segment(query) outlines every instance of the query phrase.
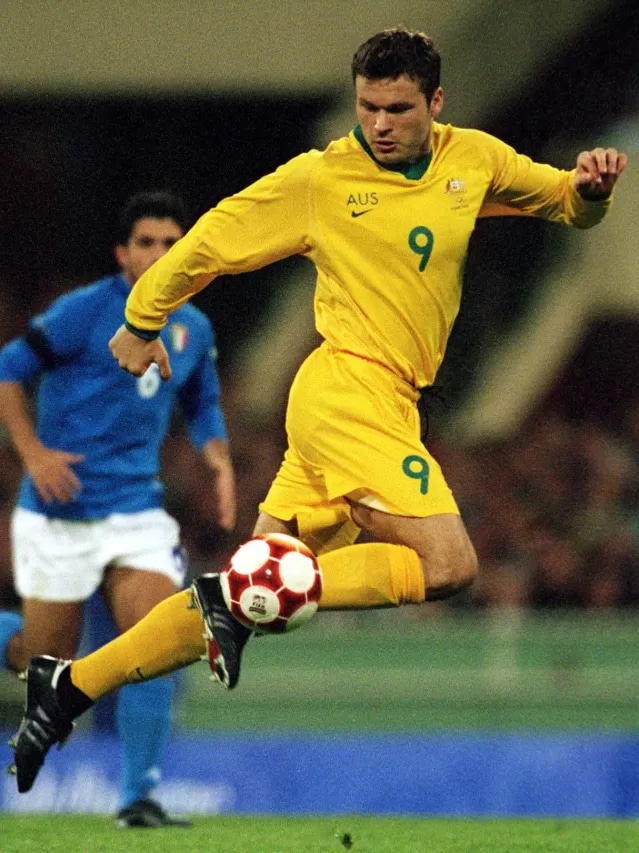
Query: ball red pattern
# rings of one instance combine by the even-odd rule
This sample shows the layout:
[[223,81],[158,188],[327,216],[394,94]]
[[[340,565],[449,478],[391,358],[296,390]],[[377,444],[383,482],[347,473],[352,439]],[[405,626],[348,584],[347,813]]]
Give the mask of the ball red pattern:
[[308,622],[317,610],[322,591],[322,574],[316,558],[310,549],[298,539],[287,534],[274,533],[258,536],[246,542],[235,551],[221,575],[221,585],[226,605],[238,621],[259,633],[281,633],[292,630]]

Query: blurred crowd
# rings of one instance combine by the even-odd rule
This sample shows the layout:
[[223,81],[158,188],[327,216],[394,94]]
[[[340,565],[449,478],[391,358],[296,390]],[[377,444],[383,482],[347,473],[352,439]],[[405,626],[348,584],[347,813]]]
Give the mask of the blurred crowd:
[[616,431],[594,422],[574,421],[554,413],[540,414],[510,441],[470,449],[450,446],[440,442],[434,449],[456,495],[480,559],[480,577],[466,601],[479,607],[580,608],[584,609],[623,608],[639,606],[639,406],[630,407],[624,422]]
[[[471,591],[443,605],[447,608],[625,608],[639,606],[639,405],[629,408],[625,421],[614,430],[594,422],[574,421],[552,412],[538,415],[511,440],[472,447],[458,446],[435,434],[428,442],[431,450],[442,465],[459,504],[480,558],[480,578]],[[285,443],[281,430],[243,420],[241,406],[232,398],[225,404],[238,483],[239,512],[235,533],[223,534],[212,521],[211,495],[199,459],[178,427],[165,444],[163,473],[169,509],[180,521],[192,575],[220,569],[235,546],[250,536],[257,508],[278,466]],[[8,445],[0,442],[0,600],[4,605],[16,603],[12,589],[9,532],[10,514],[21,471],[18,459]]]

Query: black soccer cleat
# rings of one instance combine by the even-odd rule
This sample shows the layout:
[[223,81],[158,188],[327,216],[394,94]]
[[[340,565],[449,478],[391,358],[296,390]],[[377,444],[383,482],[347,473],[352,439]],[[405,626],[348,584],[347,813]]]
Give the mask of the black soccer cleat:
[[27,696],[25,712],[16,735],[8,742],[14,751],[14,762],[9,768],[9,773],[17,776],[18,792],[23,793],[30,790],[51,746],[58,743],[60,749],[74,728],[73,717],[63,712],[56,689],[60,673],[72,662],[47,656],[38,656],[31,659],[27,672]]
[[208,657],[214,680],[219,681],[226,689],[233,689],[239,680],[241,657],[244,647],[252,633],[250,629],[241,624],[229,611],[224,601],[218,574],[204,574],[195,579],[191,585],[193,604],[198,610],[204,621],[208,646]]
[[116,824],[118,828],[161,828],[176,827],[187,828],[193,826],[189,820],[179,815],[172,815],[166,812],[159,803],[151,799],[145,798],[136,801],[119,811],[116,817]]

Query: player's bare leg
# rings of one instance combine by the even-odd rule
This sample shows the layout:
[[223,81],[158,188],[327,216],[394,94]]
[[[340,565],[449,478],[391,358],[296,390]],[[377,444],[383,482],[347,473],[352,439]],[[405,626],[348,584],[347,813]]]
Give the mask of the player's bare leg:
[[5,654],[7,664],[11,670],[21,673],[26,669],[32,656],[42,654],[51,654],[56,657],[71,658],[76,652],[82,628],[83,602],[52,602],[26,598],[22,603],[22,627],[8,642]]
[[[339,547],[329,553],[318,552],[325,577],[325,592],[321,609],[345,609],[388,606],[409,602],[433,601],[449,597],[471,585],[477,573],[477,560],[474,548],[459,515],[450,513],[421,518],[398,516],[351,502],[351,518],[356,525],[370,534],[375,542],[404,546],[405,555],[410,552],[412,583],[404,592],[407,596],[398,602],[391,593],[396,579],[391,577],[394,570],[402,574],[405,570],[398,552],[385,551],[382,564],[379,550],[373,552],[368,544]],[[298,531],[295,520],[285,522],[261,512],[254,532],[259,535],[268,532],[287,532],[304,540],[306,535]],[[323,541],[317,530],[312,529],[313,542]]]
[[260,512],[255,526],[253,532],[253,536],[257,536],[272,533],[282,533],[294,536],[299,536],[295,519],[288,521],[284,521],[276,518],[264,512]]
[[102,590],[119,632],[122,633],[132,627],[159,603],[177,592],[177,588],[170,578],[158,572],[122,567],[112,567],[106,573],[102,586]]
[[460,515],[443,514],[420,518],[398,516],[365,507],[360,504],[352,504],[351,515],[356,524],[368,532],[379,541],[407,546],[418,554],[422,565],[426,590],[426,600],[432,601],[446,598],[470,586],[476,577],[478,564],[476,554]]

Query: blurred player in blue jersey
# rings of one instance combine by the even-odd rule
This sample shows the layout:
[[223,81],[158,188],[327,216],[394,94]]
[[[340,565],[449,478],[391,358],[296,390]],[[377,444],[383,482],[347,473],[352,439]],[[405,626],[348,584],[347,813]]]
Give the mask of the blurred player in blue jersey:
[[[48,652],[65,658],[75,655],[81,636],[85,603],[100,589],[119,633],[128,630],[154,606],[183,587],[185,571],[178,524],[163,508],[163,490],[159,478],[160,452],[176,404],[181,410],[192,441],[210,470],[216,496],[217,524],[226,531],[234,527],[236,510],[235,483],[220,395],[213,330],[207,318],[192,305],[184,305],[167,325],[163,338],[176,363],[172,381],[162,382],[155,367],[138,379],[119,369],[108,350],[108,341],[120,320],[130,290],[140,276],[183,235],[188,225],[182,200],[167,191],[132,195],[122,210],[115,256],[121,272],[61,296],[42,314],[32,319],[24,336],[0,349],[0,417],[26,470],[11,523],[15,588],[22,601],[22,613],[0,612],[0,665],[21,674],[34,654]],[[189,825],[185,820],[171,816],[149,795],[159,780],[164,747],[170,732],[174,681],[169,677],[125,687],[118,694],[116,718],[123,751],[121,803],[117,818],[119,826]],[[37,381],[37,412],[34,425],[26,386]]]

